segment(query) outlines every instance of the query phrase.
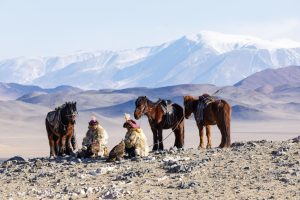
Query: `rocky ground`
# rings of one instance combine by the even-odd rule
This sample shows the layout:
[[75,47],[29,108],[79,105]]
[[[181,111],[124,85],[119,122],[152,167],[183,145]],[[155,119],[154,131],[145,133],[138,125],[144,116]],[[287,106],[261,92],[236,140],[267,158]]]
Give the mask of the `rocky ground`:
[[0,168],[0,199],[112,199],[116,198],[127,199],[300,199],[300,136],[291,140],[279,142],[259,141],[240,142],[232,144],[232,148],[224,149],[217,148],[200,150],[192,149],[181,150],[173,149],[167,151],[151,153],[149,157],[141,159],[124,160],[116,163],[108,163],[100,159],[81,159],[66,157],[53,160],[46,158],[24,159],[20,157],[15,157],[3,163]]

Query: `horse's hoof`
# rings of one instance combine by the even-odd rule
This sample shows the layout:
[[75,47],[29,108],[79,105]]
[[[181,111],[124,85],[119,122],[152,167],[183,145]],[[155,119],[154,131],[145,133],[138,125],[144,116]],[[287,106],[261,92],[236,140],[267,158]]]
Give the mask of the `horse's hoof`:
[[62,157],[65,157],[66,155],[67,154],[63,153],[58,156]]
[[77,155],[72,151],[70,151],[69,150],[68,155],[73,157]]
[[184,147],[180,147],[179,149],[178,147],[178,151],[184,151],[185,150]]
[[198,147],[198,150],[204,149],[204,145],[201,146],[200,144]]
[[211,145],[207,145],[206,147],[207,149],[211,149],[213,147]]

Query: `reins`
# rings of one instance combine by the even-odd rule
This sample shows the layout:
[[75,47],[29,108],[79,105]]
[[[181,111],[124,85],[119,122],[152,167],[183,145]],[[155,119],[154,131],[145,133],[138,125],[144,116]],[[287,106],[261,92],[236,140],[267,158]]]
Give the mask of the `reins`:
[[[174,134],[174,131],[179,125],[183,120],[185,115],[184,114],[184,109],[183,111],[183,115],[180,119],[176,124],[176,126],[172,128],[172,130],[161,142],[165,141],[173,132]],[[147,100],[146,102],[146,106],[144,106],[143,110],[142,115],[145,115],[145,110],[148,105]],[[159,144],[160,142],[156,143],[155,143],[149,146],[149,147],[153,147],[155,145]],[[158,103],[154,103],[155,106],[158,106],[160,102],[156,102]],[[141,125],[141,120],[140,123]]]
[[[162,141],[162,142],[166,140],[173,132],[174,134],[174,129],[175,129],[177,128],[180,123],[181,123],[184,118],[184,114],[183,116],[177,123],[175,127],[175,128],[172,128],[172,130]],[[155,145],[159,144],[160,142],[156,143],[155,143],[149,146],[149,147],[153,147]]]

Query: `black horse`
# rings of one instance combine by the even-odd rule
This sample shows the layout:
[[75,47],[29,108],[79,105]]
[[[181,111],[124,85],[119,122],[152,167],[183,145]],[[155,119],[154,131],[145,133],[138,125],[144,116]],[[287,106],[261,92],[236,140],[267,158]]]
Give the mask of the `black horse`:
[[48,135],[49,142],[50,148],[50,157],[55,157],[58,155],[64,155],[65,153],[71,156],[76,148],[76,139],[74,129],[76,115],[78,114],[76,106],[76,102],[67,102],[59,107],[55,108],[55,110],[48,113],[45,120],[46,128]]
[[184,144],[184,119],[183,108],[179,105],[175,103],[170,103],[172,102],[159,99],[156,103],[149,100],[146,96],[139,96],[135,103],[136,109],[135,107],[134,115],[135,119],[139,119],[144,113],[148,118],[149,123],[153,134],[153,151],[159,150],[163,150],[162,129],[168,129],[172,128],[172,129],[175,134],[175,141],[174,145],[178,148],[182,148]]

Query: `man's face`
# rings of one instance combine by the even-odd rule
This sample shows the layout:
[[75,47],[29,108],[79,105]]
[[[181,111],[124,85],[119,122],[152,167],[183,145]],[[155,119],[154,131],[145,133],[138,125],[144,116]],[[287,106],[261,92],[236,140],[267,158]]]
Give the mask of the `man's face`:
[[98,129],[97,128],[97,125],[93,125],[90,127],[94,130]]

